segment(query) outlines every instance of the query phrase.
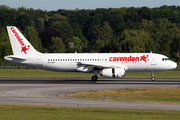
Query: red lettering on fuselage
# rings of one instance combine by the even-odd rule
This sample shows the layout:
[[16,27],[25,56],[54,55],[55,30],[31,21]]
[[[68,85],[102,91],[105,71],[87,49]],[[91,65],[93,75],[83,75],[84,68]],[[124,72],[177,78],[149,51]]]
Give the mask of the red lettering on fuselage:
[[[133,63],[140,63],[138,62],[143,61],[147,63],[147,60],[146,59],[150,56],[148,55],[147,54],[145,58],[145,55],[142,56],[138,57],[128,56],[130,57],[110,57],[109,60],[111,62],[117,62],[128,63],[132,62]],[[140,58],[141,58],[141,59],[140,60]]]

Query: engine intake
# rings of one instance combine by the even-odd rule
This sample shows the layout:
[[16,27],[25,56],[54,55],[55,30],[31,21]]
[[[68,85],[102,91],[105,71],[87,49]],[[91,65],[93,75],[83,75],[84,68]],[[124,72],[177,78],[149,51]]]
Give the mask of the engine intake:
[[106,69],[103,69],[101,72],[101,76],[106,77],[115,77],[113,78],[117,77],[121,77],[119,78],[124,77],[125,77],[125,69],[123,68],[110,68]]

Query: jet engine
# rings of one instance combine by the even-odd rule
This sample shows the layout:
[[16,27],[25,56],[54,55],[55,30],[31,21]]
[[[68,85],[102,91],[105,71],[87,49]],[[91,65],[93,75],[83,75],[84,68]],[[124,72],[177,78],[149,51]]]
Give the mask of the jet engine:
[[113,78],[118,77],[124,77],[125,75],[125,69],[123,68],[106,68],[108,69],[103,69],[101,72],[101,76],[106,77],[115,77]]

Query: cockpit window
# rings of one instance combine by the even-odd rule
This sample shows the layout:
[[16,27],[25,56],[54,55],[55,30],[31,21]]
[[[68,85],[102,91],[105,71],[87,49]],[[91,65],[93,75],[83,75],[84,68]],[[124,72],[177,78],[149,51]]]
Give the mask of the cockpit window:
[[162,58],[162,61],[167,61],[171,59],[168,58]]

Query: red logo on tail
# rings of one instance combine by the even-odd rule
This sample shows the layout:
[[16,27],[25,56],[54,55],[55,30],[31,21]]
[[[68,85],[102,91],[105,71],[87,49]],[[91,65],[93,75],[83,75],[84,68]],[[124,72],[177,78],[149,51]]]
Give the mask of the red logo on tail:
[[9,28],[11,29],[17,39],[20,44],[22,49],[21,52],[25,52],[23,53],[27,54],[26,51],[30,49],[30,45],[29,44],[26,49],[26,46],[23,41],[24,40],[20,38],[20,37],[14,28],[14,27]]
[[21,52],[25,52],[23,53],[27,54],[26,51],[27,50],[29,50],[30,46],[29,44],[26,49],[26,44],[24,47],[20,47],[22,48]]

